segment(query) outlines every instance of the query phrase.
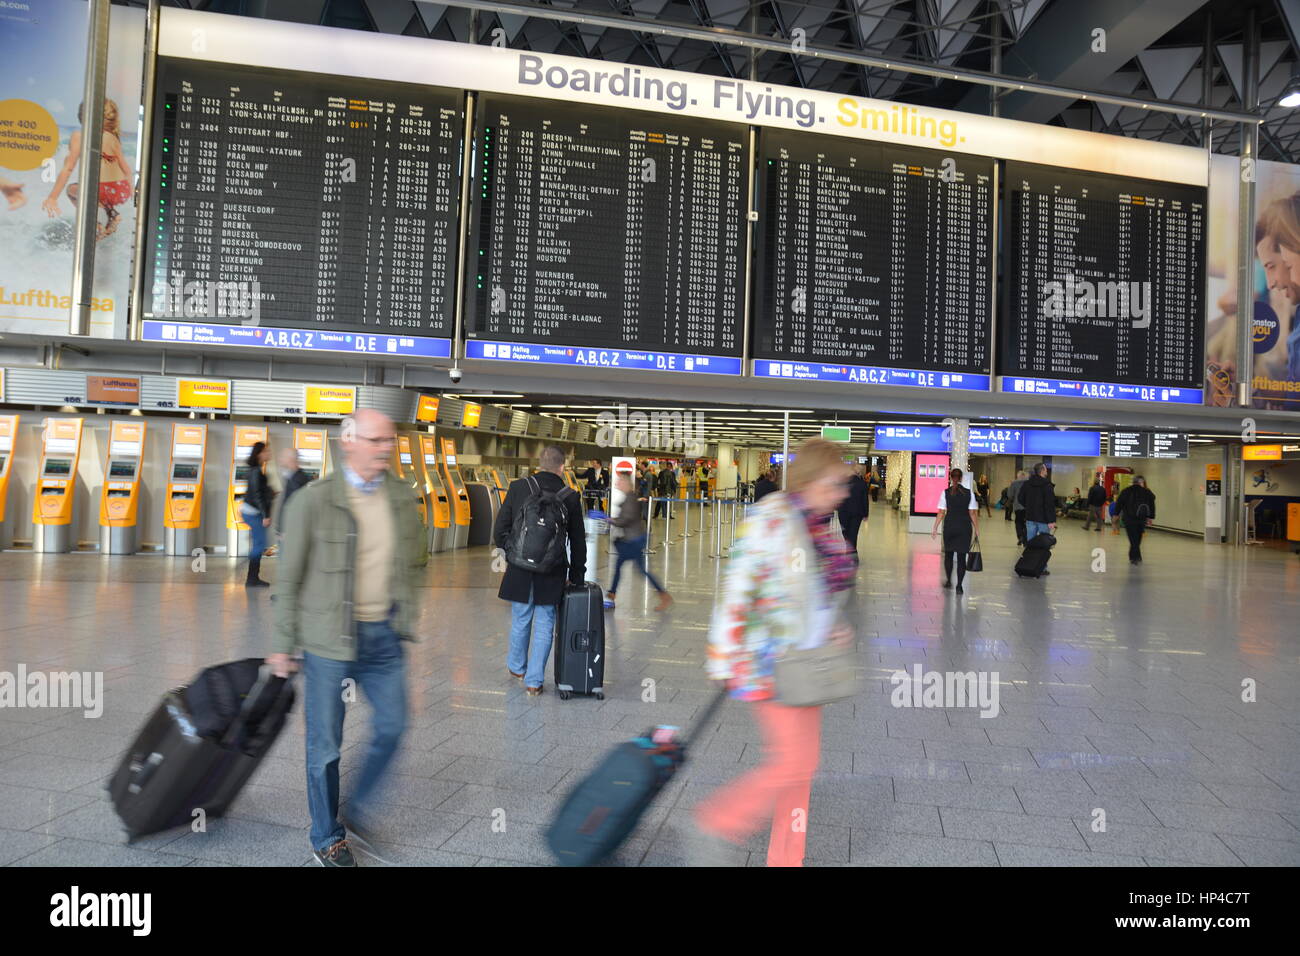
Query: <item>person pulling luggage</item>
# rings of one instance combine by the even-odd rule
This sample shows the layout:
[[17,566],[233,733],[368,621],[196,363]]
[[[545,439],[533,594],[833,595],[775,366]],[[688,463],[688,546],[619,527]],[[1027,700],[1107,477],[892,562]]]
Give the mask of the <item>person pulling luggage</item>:
[[562,448],[547,446],[540,455],[538,474],[512,481],[493,528],[493,542],[504,551],[507,565],[497,597],[510,603],[512,620],[506,664],[511,677],[523,681],[528,696],[539,696],[543,691],[546,667],[553,641],[558,607],[563,597],[566,580],[579,587],[584,582],[586,569],[586,546],[583,507],[579,495],[566,487],[563,476],[565,456]]
[[[374,409],[360,409],[342,423],[343,467],[294,493],[283,517],[285,532],[274,590],[275,602],[273,651],[266,659],[276,676],[287,677],[296,667],[293,655],[302,654],[308,805],[311,818],[310,837],[316,862],[325,867],[355,867],[347,832],[362,849],[382,860],[376,849],[370,810],[408,722],[403,641],[415,641],[418,616],[417,585],[426,545],[412,489],[388,471],[397,435],[391,418]],[[373,711],[372,736],[346,816],[339,818],[339,768],[345,711],[343,685],[353,679],[369,699]]]
[[[1046,464],[1041,462],[1033,468],[1033,473],[1021,488],[1019,494],[1019,500],[1023,502],[1026,522],[1026,543],[1032,541],[1041,534],[1052,534],[1056,528],[1056,508],[1054,486],[1047,476],[1048,472]],[[1050,571],[1044,570],[1040,571],[1042,576],[1050,575]]]

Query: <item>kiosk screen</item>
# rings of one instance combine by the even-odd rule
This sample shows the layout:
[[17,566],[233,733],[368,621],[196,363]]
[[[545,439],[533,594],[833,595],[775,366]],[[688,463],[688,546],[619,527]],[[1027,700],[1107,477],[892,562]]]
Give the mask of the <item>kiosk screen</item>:
[[249,467],[246,465],[236,465],[235,467],[234,480],[240,482],[248,482]]
[[172,481],[193,481],[198,479],[198,465],[191,463],[173,463]]
[[71,469],[71,460],[67,459],[46,459],[44,473],[45,476],[62,477],[70,475]]
[[126,461],[110,461],[108,479],[123,479],[130,480],[135,478],[135,466],[134,462]]

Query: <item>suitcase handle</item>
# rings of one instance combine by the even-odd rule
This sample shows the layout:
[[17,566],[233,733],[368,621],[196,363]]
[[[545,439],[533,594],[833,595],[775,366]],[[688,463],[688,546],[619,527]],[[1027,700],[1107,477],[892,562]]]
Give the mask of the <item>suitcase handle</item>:
[[272,681],[276,679],[269,664],[263,663],[259,668],[259,678],[245,697],[237,716],[221,739],[221,745],[228,748],[239,736],[243,729],[248,717],[265,692]]

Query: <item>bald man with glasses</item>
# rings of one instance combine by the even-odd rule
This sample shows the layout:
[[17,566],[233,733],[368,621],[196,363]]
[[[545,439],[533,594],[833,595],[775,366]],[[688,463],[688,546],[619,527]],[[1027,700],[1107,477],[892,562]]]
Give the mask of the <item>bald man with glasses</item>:
[[[355,867],[347,832],[360,847],[378,858],[369,810],[406,727],[407,714],[403,641],[414,640],[419,611],[416,596],[425,540],[412,489],[388,471],[397,437],[392,420],[374,409],[362,409],[344,421],[341,434],[342,468],[308,485],[292,497],[284,512],[285,541],[276,570],[274,652],[266,659],[278,676],[287,676],[296,668],[295,655],[302,658],[308,802],[312,822],[310,836],[316,862],[327,867]],[[339,819],[339,765],[346,703],[355,700],[353,688],[359,686],[373,707],[373,735],[345,818]]]

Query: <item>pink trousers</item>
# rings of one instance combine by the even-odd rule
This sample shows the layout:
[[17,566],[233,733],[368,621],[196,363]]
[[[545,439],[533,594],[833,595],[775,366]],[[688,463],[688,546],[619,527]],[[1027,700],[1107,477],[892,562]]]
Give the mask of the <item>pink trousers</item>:
[[805,851],[811,783],[819,762],[822,716],[820,707],[790,707],[768,700],[753,703],[763,737],[764,754],[762,763],[710,794],[695,810],[698,825],[705,831],[734,843],[742,843],[770,818],[771,826],[767,866],[801,867]]

